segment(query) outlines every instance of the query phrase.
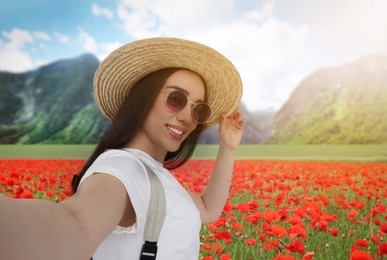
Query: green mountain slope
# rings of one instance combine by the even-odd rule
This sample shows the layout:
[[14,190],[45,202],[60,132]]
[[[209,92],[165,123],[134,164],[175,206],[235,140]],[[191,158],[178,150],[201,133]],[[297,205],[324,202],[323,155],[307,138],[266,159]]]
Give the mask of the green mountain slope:
[[[2,116],[0,128],[0,143],[62,143],[61,138],[67,143],[93,143],[99,139],[107,125],[106,120],[100,115],[96,113],[97,110],[94,103],[92,82],[94,73],[100,62],[92,55],[86,54],[74,59],[61,60],[27,73],[15,74],[4,72],[0,73],[0,112]],[[90,127],[95,127],[92,132]]]
[[276,116],[271,136],[268,143],[287,144],[387,144],[387,56],[370,56],[353,63],[334,68],[329,68],[318,71],[307,78],[298,86]]

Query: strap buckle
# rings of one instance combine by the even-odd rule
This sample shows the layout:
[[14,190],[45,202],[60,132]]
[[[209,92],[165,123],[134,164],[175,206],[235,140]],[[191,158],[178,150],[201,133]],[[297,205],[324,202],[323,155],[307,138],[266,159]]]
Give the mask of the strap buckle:
[[155,260],[156,258],[158,246],[157,248],[157,242],[153,242],[145,241],[145,243],[143,244],[140,256],[140,260]]

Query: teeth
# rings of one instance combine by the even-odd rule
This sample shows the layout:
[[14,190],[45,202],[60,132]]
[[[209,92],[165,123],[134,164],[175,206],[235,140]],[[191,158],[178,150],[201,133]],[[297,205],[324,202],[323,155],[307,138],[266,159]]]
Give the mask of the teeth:
[[175,128],[173,128],[169,126],[168,125],[168,129],[173,132],[179,135],[183,135],[184,133],[184,132],[179,130]]

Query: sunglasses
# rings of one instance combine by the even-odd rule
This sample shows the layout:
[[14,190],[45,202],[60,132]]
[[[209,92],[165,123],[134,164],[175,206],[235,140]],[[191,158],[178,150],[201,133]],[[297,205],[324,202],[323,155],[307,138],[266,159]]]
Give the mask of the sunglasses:
[[201,102],[196,103],[189,100],[188,99],[186,95],[182,92],[178,90],[174,90],[174,91],[167,93],[161,92],[162,95],[163,93],[166,97],[166,103],[167,107],[171,112],[175,113],[179,112],[184,109],[188,102],[192,104],[192,117],[195,122],[199,124],[202,124],[206,122],[209,118],[211,114],[211,110],[208,104]]

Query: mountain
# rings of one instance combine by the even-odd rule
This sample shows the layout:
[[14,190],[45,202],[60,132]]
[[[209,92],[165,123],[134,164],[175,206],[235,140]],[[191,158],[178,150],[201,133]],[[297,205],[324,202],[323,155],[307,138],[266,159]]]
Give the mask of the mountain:
[[18,74],[5,72],[0,72],[0,143],[95,143],[100,139],[108,124],[107,120],[101,116],[93,100],[93,76],[99,62],[92,54],[85,54],[77,58],[58,61],[40,68],[36,70]]
[[278,112],[275,118],[271,135],[267,143],[278,144],[387,144],[387,55],[372,55],[351,63],[340,66],[318,70],[301,82],[287,101]]
[[244,128],[242,139],[242,144],[263,144],[270,136],[271,131],[276,112],[274,109],[268,108],[270,109],[263,109],[255,111],[249,112],[248,110],[244,111],[243,109],[241,110],[244,115],[244,119],[246,120],[246,124]]

